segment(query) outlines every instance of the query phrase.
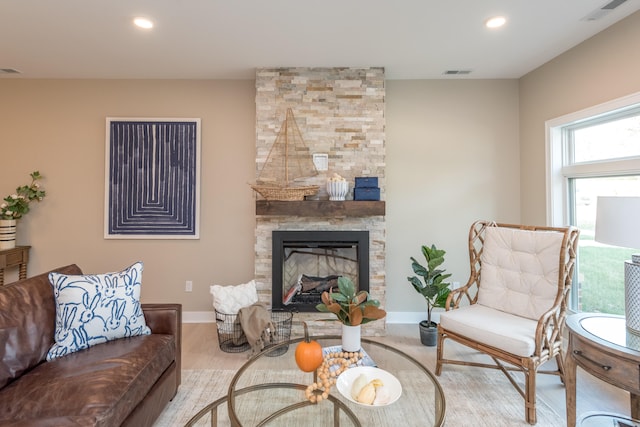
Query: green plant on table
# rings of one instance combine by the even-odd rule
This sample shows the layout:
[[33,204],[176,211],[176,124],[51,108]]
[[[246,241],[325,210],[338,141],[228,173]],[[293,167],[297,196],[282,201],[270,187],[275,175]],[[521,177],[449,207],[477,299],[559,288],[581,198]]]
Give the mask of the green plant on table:
[[342,276],[338,278],[338,288],[334,291],[335,287],[330,289],[331,292],[324,291],[321,296],[322,300],[321,304],[316,305],[316,309],[321,312],[330,312],[336,315],[338,321],[347,326],[356,326],[386,317],[386,311],[379,308],[380,302],[376,299],[371,298],[367,291],[362,290],[356,292],[355,286],[350,279]]
[[40,187],[39,181],[42,177],[38,171],[35,171],[30,174],[32,180],[30,184],[22,186],[16,188],[16,192],[5,197],[0,205],[0,219],[5,220],[14,220],[22,218],[30,209],[30,203],[34,201],[41,202],[47,193]]

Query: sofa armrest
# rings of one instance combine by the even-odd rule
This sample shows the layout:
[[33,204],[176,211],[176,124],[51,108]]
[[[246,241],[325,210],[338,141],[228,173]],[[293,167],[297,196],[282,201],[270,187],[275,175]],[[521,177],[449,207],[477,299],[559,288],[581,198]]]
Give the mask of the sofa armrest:
[[182,305],[165,303],[151,304],[141,304],[147,326],[151,329],[152,333],[174,335],[176,346],[176,363],[178,379],[178,384],[180,384],[181,364],[182,318]]

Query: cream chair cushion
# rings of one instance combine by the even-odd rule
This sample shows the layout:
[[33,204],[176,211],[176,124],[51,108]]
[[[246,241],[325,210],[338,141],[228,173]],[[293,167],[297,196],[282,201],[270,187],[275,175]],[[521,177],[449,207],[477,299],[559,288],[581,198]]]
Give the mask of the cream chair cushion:
[[496,347],[516,355],[526,357],[531,356],[536,348],[534,339],[537,321],[515,315],[477,304],[474,305],[441,313],[440,318],[440,325],[447,330],[467,337],[490,346]]
[[533,231],[496,227],[487,227],[481,261],[482,265],[478,300],[478,304],[512,314],[536,320],[553,305],[558,291],[559,262],[563,237],[563,233]]

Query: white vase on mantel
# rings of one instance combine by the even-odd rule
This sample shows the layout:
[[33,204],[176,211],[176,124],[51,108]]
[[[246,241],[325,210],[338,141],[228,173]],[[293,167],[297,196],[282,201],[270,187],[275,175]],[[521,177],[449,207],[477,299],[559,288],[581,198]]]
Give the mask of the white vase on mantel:
[[349,187],[349,183],[346,181],[338,181],[328,180],[327,183],[327,192],[329,195],[329,200],[334,201],[344,201],[348,193]]
[[15,248],[16,242],[16,219],[8,220],[4,220],[0,219],[0,250],[6,250]]
[[361,325],[353,326],[342,324],[342,351],[355,352],[361,350]]

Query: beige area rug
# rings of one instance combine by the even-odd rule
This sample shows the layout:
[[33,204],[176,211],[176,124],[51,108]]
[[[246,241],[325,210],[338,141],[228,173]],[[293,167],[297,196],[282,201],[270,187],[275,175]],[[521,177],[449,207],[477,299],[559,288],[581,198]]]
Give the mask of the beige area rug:
[[[470,426],[485,427],[508,426],[530,426],[524,420],[524,401],[500,372],[482,369],[447,367],[438,379],[444,391],[446,400],[446,426]],[[217,399],[226,395],[228,386],[235,372],[227,370],[184,370],[182,378],[182,382],[176,398],[165,408],[154,427],[167,427],[182,426],[204,407]],[[413,407],[410,412],[391,422],[382,422],[377,418],[380,408],[373,409],[370,420],[361,420],[364,426],[415,426],[425,427],[424,417],[426,412],[432,411],[433,394],[426,393],[424,397],[425,407]],[[538,427],[565,426],[564,414],[560,416],[538,397],[537,407]],[[317,425],[322,426],[332,425],[330,421],[322,421],[317,414],[311,414],[303,423],[284,420],[268,425],[293,427]],[[269,391],[269,400],[255,404],[267,408],[275,407],[278,403],[278,390]],[[229,426],[226,403],[218,409],[218,426],[223,427]],[[278,380],[304,383],[297,373],[292,373],[283,379],[281,372]],[[197,426],[210,426],[210,418],[207,414]],[[411,381],[411,376],[399,378],[402,384]],[[302,391],[281,391],[281,393],[299,393],[302,401]],[[253,411],[256,407],[248,407],[242,411]],[[337,390],[333,388],[333,393],[338,394]],[[351,425],[346,422],[340,425]]]

